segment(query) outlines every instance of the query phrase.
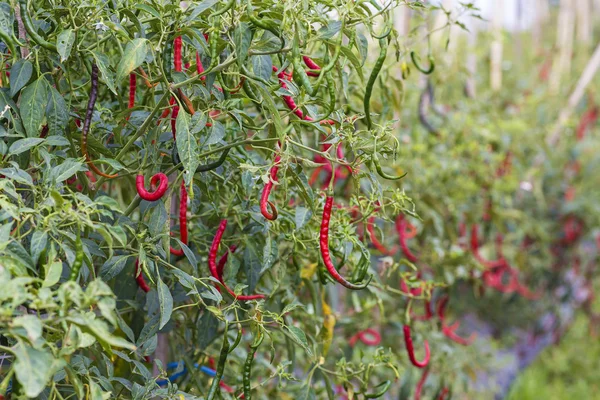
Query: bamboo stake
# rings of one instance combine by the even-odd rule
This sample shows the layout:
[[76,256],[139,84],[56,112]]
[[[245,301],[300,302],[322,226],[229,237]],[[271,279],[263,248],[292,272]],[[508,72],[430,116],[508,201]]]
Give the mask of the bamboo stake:
[[477,71],[477,41],[478,29],[475,25],[467,35],[467,53],[466,66],[468,73],[468,77],[466,81],[466,87],[465,85],[466,95],[470,98],[475,98],[477,93],[476,79]]
[[557,44],[559,56],[553,65],[550,82],[550,91],[553,93],[558,93],[561,83],[562,77],[569,75],[571,68],[571,62],[573,47],[574,25],[574,16],[572,0],[561,0],[558,19],[557,40]]
[[588,85],[589,85],[600,67],[600,43],[599,43],[584,70],[575,88],[570,96],[566,106],[561,111],[557,122],[551,134],[549,135],[547,140],[548,146],[554,146],[558,141],[562,129],[571,116],[575,108],[582,98]]
[[499,91],[502,86],[502,66],[503,48],[502,27],[504,7],[504,0],[496,0],[495,4],[495,8],[492,20],[492,30],[493,40],[490,49],[491,53],[490,58],[490,82],[492,91]]
[[577,41],[586,47],[590,44],[591,38],[591,25],[590,21],[591,17],[591,5],[590,0],[576,0],[577,5],[576,9],[577,15],[577,26],[576,24],[577,32]]

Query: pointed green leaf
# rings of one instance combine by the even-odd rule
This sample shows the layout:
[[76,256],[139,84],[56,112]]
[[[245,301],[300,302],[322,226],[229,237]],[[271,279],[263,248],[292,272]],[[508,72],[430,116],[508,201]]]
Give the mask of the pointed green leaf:
[[57,38],[57,51],[61,57],[61,61],[67,60],[71,52],[73,45],[75,41],[76,35],[75,31],[72,29],[66,29],[59,34]]
[[180,112],[177,117],[176,124],[177,138],[176,142],[177,150],[185,171],[184,176],[185,183],[188,187],[190,185],[194,174],[199,164],[199,152],[197,142],[195,137],[190,130],[190,117],[184,112]]
[[28,83],[32,75],[33,70],[33,66],[28,60],[20,59],[13,65],[10,71],[10,97],[14,97],[16,93]]
[[126,77],[143,63],[148,53],[147,39],[137,38],[127,44],[123,56],[120,60],[117,69],[116,81],[119,82]]
[[46,115],[49,131],[49,135],[62,135],[64,132],[69,120],[69,114],[66,102],[60,93],[55,88],[50,86],[49,88],[48,103],[46,109]]
[[21,116],[26,133],[28,137],[39,137],[41,125],[45,115],[46,105],[48,93],[48,84],[44,76],[42,76],[24,89],[21,99]]

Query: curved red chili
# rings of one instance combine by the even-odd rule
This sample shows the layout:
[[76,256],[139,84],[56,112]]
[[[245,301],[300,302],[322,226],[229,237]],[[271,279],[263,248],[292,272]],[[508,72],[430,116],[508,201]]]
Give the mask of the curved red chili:
[[[278,214],[276,209],[274,205],[268,200],[269,196],[274,184],[277,180],[277,175],[279,167],[280,160],[280,156],[278,154],[275,158],[274,163],[270,170],[270,179],[265,185],[263,189],[260,201],[260,209],[263,216],[267,219],[272,221],[276,219]],[[272,212],[269,212],[268,207],[270,205]]]
[[378,239],[375,234],[374,227],[375,216],[371,216],[367,222],[367,230],[370,236],[372,242],[376,249],[382,253],[387,255],[391,255],[395,254],[398,249],[397,245],[390,249],[386,248]]
[[[201,61],[199,52],[197,50],[196,55],[196,70],[198,75],[202,74],[204,71],[204,69]],[[206,79],[206,76],[202,76],[200,79],[203,81],[207,80]]]
[[320,249],[323,261],[328,272],[336,281],[348,289],[359,290],[366,288],[370,282],[372,275],[365,284],[361,285],[354,284],[348,281],[338,273],[331,260],[329,246],[329,226],[333,203],[333,197],[328,195],[324,207],[320,232]]
[[368,328],[364,330],[357,333],[349,339],[349,345],[354,346],[358,340],[361,340],[365,345],[370,346],[378,346],[381,342],[381,337],[380,333],[375,330],[371,328]]
[[488,268],[492,268],[501,267],[505,265],[506,261],[502,258],[492,261],[486,260],[480,255],[479,250],[478,225],[474,224],[471,229],[470,242],[471,251],[473,254],[476,260],[484,266]]
[[229,251],[223,254],[219,260],[217,264],[217,274],[219,278],[219,279],[223,279],[223,274],[224,268],[228,260],[228,257],[230,253],[234,253],[237,248],[234,244],[229,249]]
[[426,340],[424,341],[425,353],[425,357],[422,361],[418,361],[415,356],[413,342],[412,340],[410,327],[408,325],[404,325],[403,329],[404,335],[404,339],[406,347],[407,352],[410,360],[413,365],[419,368],[423,368],[427,366],[430,360],[430,351],[428,343]]
[[148,293],[151,289],[145,280],[143,273],[139,264],[139,260],[136,259],[135,266],[135,279],[139,288],[141,288],[144,292]]
[[216,258],[221,240],[226,229],[227,225],[227,219],[222,219],[216,232],[209,252],[208,263],[210,274],[221,283],[225,288],[231,296],[238,300],[243,301],[262,299],[266,296],[261,294],[255,295],[236,295],[234,291],[229,288],[225,283],[223,279],[219,274],[219,270],[216,262]]
[[175,106],[172,111],[171,118],[171,125],[173,138],[176,139],[176,121],[179,111],[179,106]]
[[406,222],[403,214],[399,214],[395,222],[396,230],[398,234],[399,238],[400,247],[403,253],[408,260],[413,263],[417,261],[418,259],[410,250],[407,244],[405,235],[406,229]]
[[[187,190],[183,181],[180,188],[180,208],[179,212],[180,232],[180,238],[182,243],[186,245],[188,244],[187,216]],[[171,245],[170,249],[170,253],[176,256],[184,256],[184,253],[183,249],[174,249]]]
[[415,391],[414,400],[420,400],[423,387],[427,379],[429,372],[429,368],[428,368],[424,370],[422,375],[418,383],[417,384]]
[[165,174],[161,172],[156,174],[152,176],[151,181],[151,185],[155,184],[158,180],[159,184],[155,191],[151,192],[145,189],[144,175],[140,174],[136,175],[136,188],[139,196],[143,199],[149,201],[155,201],[161,198],[165,193],[168,187],[168,178]]

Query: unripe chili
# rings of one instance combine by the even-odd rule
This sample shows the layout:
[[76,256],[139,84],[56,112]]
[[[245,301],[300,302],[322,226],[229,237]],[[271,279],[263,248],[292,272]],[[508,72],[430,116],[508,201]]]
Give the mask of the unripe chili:
[[82,232],[78,231],[76,236],[75,245],[75,259],[71,267],[70,277],[69,280],[72,281],[77,281],[81,268],[82,268],[84,255],[83,246],[81,238],[81,233]]

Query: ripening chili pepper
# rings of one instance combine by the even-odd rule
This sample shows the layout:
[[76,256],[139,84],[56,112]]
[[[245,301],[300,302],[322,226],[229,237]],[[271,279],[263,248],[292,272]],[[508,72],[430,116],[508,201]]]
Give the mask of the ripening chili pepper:
[[75,258],[71,268],[70,276],[69,281],[77,281],[81,268],[82,268],[84,255],[83,246],[81,238],[81,233],[82,232],[78,231],[76,236],[75,245]]
[[386,37],[385,39],[379,39],[380,53],[377,59],[370,76],[366,87],[364,99],[364,105],[365,119],[368,129],[372,129],[372,124],[370,112],[370,100],[375,83],[378,76],[382,68],[384,63],[387,56],[387,52],[389,41]]
[[49,128],[47,124],[42,127],[42,130],[40,134],[40,138],[45,138],[47,135],[49,131]]
[[430,54],[428,55],[428,59],[430,63],[430,67],[426,70],[422,68],[416,58],[416,55],[414,51],[411,51],[410,55],[413,63],[418,70],[423,73],[423,74],[428,75],[434,72],[435,68],[435,61],[432,55]]
[[375,216],[371,216],[367,222],[367,231],[369,234],[372,242],[376,249],[382,253],[382,254],[391,255],[395,254],[399,247],[395,246],[390,249],[386,248],[378,239],[375,234],[374,227]]
[[135,274],[134,274],[136,282],[139,288],[143,290],[144,292],[148,293],[151,289],[149,285],[147,283],[143,275],[143,272],[139,263],[139,260],[136,259],[135,266]]
[[[182,243],[186,245],[188,244],[187,216],[187,192],[184,181],[182,182],[180,188],[180,207],[179,211],[180,233],[180,238]],[[170,253],[176,256],[180,257],[184,255],[183,249],[174,249],[171,245],[170,249]]]
[[399,241],[400,247],[403,253],[408,260],[413,263],[417,261],[418,259],[410,250],[407,244],[406,239],[405,230],[406,232],[406,221],[403,214],[399,214],[395,222],[396,230],[399,237]]
[[81,149],[89,168],[99,175],[106,178],[113,178],[117,176],[117,174],[112,175],[104,173],[94,165],[88,153],[87,144],[88,136],[98,91],[98,75],[99,71],[96,62],[92,63],[91,82],[91,88],[85,117],[82,130]]
[[[277,180],[277,175],[281,157],[277,155],[274,161],[274,165],[270,168],[269,181],[265,185],[262,192],[260,202],[260,209],[263,216],[267,219],[272,221],[276,219],[278,215],[277,210],[273,203],[269,201],[269,196],[274,184]],[[267,206],[270,206],[271,211],[270,213]]]
[[425,356],[423,361],[418,361],[415,356],[413,343],[410,328],[407,324],[403,326],[404,339],[406,347],[407,352],[410,360],[413,365],[419,368],[423,368],[427,366],[430,360],[430,351],[428,342],[426,340],[424,341],[425,351]]
[[388,391],[391,386],[391,381],[387,380],[378,385],[374,388],[376,392],[370,393],[363,393],[363,396],[367,399],[376,399],[381,397]]
[[136,188],[139,196],[143,199],[149,201],[155,201],[161,198],[165,193],[168,187],[168,177],[163,173],[158,173],[153,175],[151,179],[151,185],[155,185],[158,180],[159,184],[155,191],[151,192],[146,190],[144,182],[144,175],[139,173],[136,177]]
[[238,295],[226,285],[222,277],[222,269],[219,275],[219,269],[217,266],[216,259],[220,243],[227,226],[227,219],[223,219],[220,223],[209,251],[208,262],[209,270],[212,276],[222,284],[231,296],[238,300],[243,301],[256,300],[265,298],[265,295],[260,294],[256,295]]
[[244,399],[251,400],[251,376],[252,366],[254,359],[255,354],[258,348],[261,344],[264,338],[264,336],[260,330],[259,330],[256,335],[254,342],[250,346],[250,351],[249,351],[244,365],[243,378],[243,389]]
[[333,202],[333,197],[328,195],[324,207],[320,232],[320,249],[323,261],[326,268],[332,278],[345,287],[352,290],[360,290],[366,288],[372,279],[372,274],[365,284],[360,285],[352,283],[348,281],[338,273],[330,257],[329,242],[329,226],[331,217]]
[[226,363],[227,357],[229,353],[229,344],[227,332],[228,332],[228,324],[226,321],[223,336],[223,343],[221,349],[218,363],[215,376],[212,382],[207,396],[207,400],[213,400],[216,394],[219,387],[219,384],[222,378]]

